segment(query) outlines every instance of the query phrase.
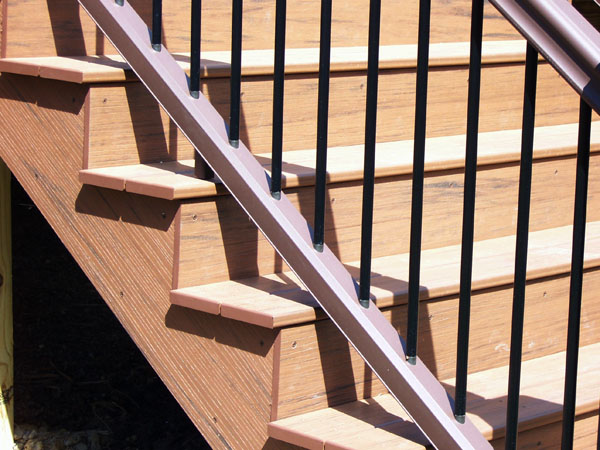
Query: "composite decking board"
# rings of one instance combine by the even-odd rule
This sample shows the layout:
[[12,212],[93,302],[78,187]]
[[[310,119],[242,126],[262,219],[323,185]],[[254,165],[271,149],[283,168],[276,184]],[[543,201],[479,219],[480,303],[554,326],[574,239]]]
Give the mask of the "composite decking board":
[[[186,159],[193,159],[193,148],[141,83],[126,83],[90,84],[90,103],[87,168],[94,168]],[[522,87],[524,72],[523,63],[487,64],[482,69],[480,132],[520,129],[523,103]],[[452,66],[443,68],[434,67],[430,70],[427,137],[462,135],[466,128],[468,66]],[[329,145],[335,147],[364,144],[365,70],[332,73],[330,91],[331,101],[329,113]],[[378,142],[393,142],[412,139],[414,134],[415,69],[380,70],[379,85]],[[313,74],[290,74],[286,77],[283,134],[283,149],[287,152],[314,148],[316,140],[317,77]],[[255,155],[272,151],[272,76],[243,77],[242,88],[240,135],[243,142]],[[548,64],[539,64],[536,123],[541,127],[577,122],[579,102],[577,95]],[[229,79],[213,77],[202,82],[203,93],[224,119],[229,116]]]
[[[182,202],[179,228],[181,233],[176,245],[179,256],[176,265],[177,274],[173,289],[262,276],[287,271],[286,265],[231,196],[217,196],[210,199],[187,200]],[[513,235],[515,231],[519,172],[518,162],[483,167],[478,173],[475,240],[479,241]],[[427,173],[424,188],[423,233],[422,248],[426,250],[460,244],[461,236],[464,173],[458,169]],[[571,225],[576,161],[572,156],[537,160],[533,171],[530,231]],[[375,258],[409,252],[410,215],[402,212],[409,211],[412,185],[410,175],[376,179],[373,230],[373,254]],[[326,208],[326,242],[340,260],[346,264],[360,259],[360,217],[358,213],[362,199],[362,185],[359,181],[330,184],[327,191]],[[600,221],[600,177],[593,175],[600,173],[600,154],[594,153],[590,161],[588,221]],[[314,194],[311,188],[286,189],[286,195],[311,224],[314,208]],[[198,264],[198,255],[203,255],[202,264]]]
[[[278,393],[277,418],[284,418],[387,393],[386,389],[330,321],[318,320],[281,329],[281,349]],[[566,274],[529,281],[525,294],[523,361],[564,351],[566,345],[569,287],[570,277]],[[510,327],[513,292],[510,286],[472,291],[469,353],[469,374],[503,366],[509,364]],[[418,353],[420,358],[439,380],[455,377],[457,351],[456,336],[458,316],[459,295],[454,295],[422,302],[419,309]],[[586,270],[584,278],[580,346],[600,343],[600,303],[596,300],[600,287],[600,268]],[[403,337],[407,334],[407,304],[403,304],[383,309],[384,316]]]
[[[7,12],[4,56],[74,55],[114,53],[113,47],[77,3],[67,0],[55,0],[50,3],[40,0],[7,0],[2,3]],[[466,0],[434,0],[432,10],[431,42],[442,42],[468,40],[469,35],[470,1]],[[334,46],[346,46],[365,45],[367,41],[367,28],[368,2],[364,0],[353,0],[333,5],[332,42]],[[244,48],[251,49],[272,48],[273,40],[275,0],[246,0],[244,4]],[[319,4],[317,0],[306,0],[288,4],[288,22],[286,41],[289,47],[307,47],[319,42]],[[231,37],[231,2],[226,0],[216,0],[202,5],[202,50],[229,50]],[[400,14],[394,1],[383,1],[382,6],[382,45],[415,43],[418,14],[418,8],[411,3],[405,4]],[[190,22],[189,18],[190,0],[166,2],[163,8],[163,41],[172,52],[189,51]],[[484,40],[519,39],[518,33],[492,6],[486,4],[486,22],[484,28]],[[141,0],[128,0],[146,21],[151,24],[151,3]]]
[[[129,67],[120,55],[93,56],[59,56],[12,58],[0,59],[0,72],[5,72],[78,83],[104,83],[138,80]],[[520,40],[509,41],[485,41],[482,50],[482,63],[487,64],[525,61],[525,42]],[[469,64],[469,42],[456,42],[454,43],[437,43],[431,45],[429,63],[431,67],[462,65]],[[380,51],[380,69],[400,69],[416,67],[417,46],[412,44],[381,46]],[[367,70],[367,47],[334,47],[331,54],[331,72]],[[286,73],[318,73],[319,48],[287,48],[286,53]],[[244,50],[242,54],[242,76],[260,75],[273,75],[274,50]],[[209,51],[202,54],[201,69],[201,77],[228,77],[230,73],[231,52],[219,51]],[[175,54],[183,69],[189,72],[189,54]]]
[[[174,290],[171,293],[171,302],[194,309],[207,310],[206,304],[220,303],[219,315],[269,328],[287,326],[311,321],[323,316],[311,295],[300,287],[299,282],[291,272],[241,280],[235,280]],[[572,226],[532,232],[529,239],[528,276],[530,280],[568,272],[570,266]],[[474,243],[473,289],[482,289],[509,284],[513,281],[515,244],[514,235]],[[459,288],[460,254],[460,244],[447,247],[423,251],[421,267],[421,299],[428,299],[456,294]],[[408,253],[373,259],[372,264],[372,297],[379,308],[402,304],[407,301]],[[587,224],[585,263],[586,269],[600,265],[600,221]],[[349,271],[358,277],[359,262],[348,264]]]
[[[426,444],[415,426],[399,404],[388,393],[375,397],[279,420],[269,423],[269,433],[272,437],[298,445],[310,444],[310,449],[336,449],[419,448]],[[522,362],[521,396],[519,420],[522,431],[560,421],[562,409],[565,357],[566,353],[562,352]],[[508,371],[508,366],[504,366],[469,375],[468,415],[485,437],[490,440],[502,437],[504,433]],[[600,377],[600,343],[581,347],[578,371],[577,414],[582,415],[598,410],[600,392],[597,388],[597,381]],[[444,382],[452,395],[454,380],[450,379]]]
[[[205,197],[227,193],[224,188],[212,181],[201,180],[194,177],[194,160],[182,160],[150,164],[142,164],[82,170],[79,175],[82,183],[168,199],[177,199]],[[519,161],[521,130],[505,130],[479,134],[478,166]],[[537,128],[535,132],[534,159],[576,154],[578,124],[566,124]],[[424,169],[428,172],[464,168],[464,135],[428,138]],[[410,174],[412,170],[412,155],[413,141],[377,143],[375,176],[382,177]],[[328,150],[328,183],[361,180],[363,175],[362,158],[364,146],[333,147]],[[284,156],[282,184],[284,188],[314,185],[315,150],[287,152]],[[591,151],[600,151],[600,122],[592,122]],[[258,154],[257,158],[262,161],[265,169],[270,172],[270,154]]]

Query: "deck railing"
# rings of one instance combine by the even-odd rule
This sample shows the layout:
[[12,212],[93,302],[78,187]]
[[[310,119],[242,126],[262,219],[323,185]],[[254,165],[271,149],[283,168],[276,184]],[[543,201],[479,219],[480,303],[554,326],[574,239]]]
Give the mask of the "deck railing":
[[[178,65],[166,57],[161,44],[161,0],[154,0],[150,41],[145,41],[142,21],[123,0],[79,0],[186,135],[325,310],[437,448],[481,448],[490,446],[467,419],[467,378],[479,116],[483,12],[484,0],[472,1],[464,193],[455,397],[452,405],[438,382],[432,389],[431,375],[419,360],[417,345],[426,122],[431,0],[420,0],[416,94],[409,273],[408,325],[405,345],[370,300],[371,257],[377,114],[379,51],[381,0],[370,0],[360,271],[358,286],[326,246],[325,211],[332,0],[322,0],[317,116],[315,209],[313,229],[306,225],[282,193],[283,101],[284,95],[286,0],[276,0],[271,176],[266,183],[263,171],[240,141],[241,70],[243,9],[242,0],[232,0],[231,84],[229,125],[225,136],[219,125],[219,115],[208,106],[200,91],[200,0],[192,0],[191,70],[189,79],[176,72]],[[591,116],[592,108],[600,112],[600,36],[565,0],[490,0],[528,40],[526,55],[516,249],[506,435],[506,448],[517,448],[519,393],[526,277],[538,51],[562,74],[581,96],[574,223],[562,448],[572,448],[584,247]]]

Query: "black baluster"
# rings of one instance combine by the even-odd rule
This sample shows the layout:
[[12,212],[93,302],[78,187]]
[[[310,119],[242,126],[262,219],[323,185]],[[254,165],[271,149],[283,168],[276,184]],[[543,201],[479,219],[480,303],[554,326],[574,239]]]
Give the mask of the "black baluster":
[[191,39],[190,62],[190,93],[192,97],[199,98],[200,84],[201,56],[201,0],[192,0],[191,11]]
[[424,167],[426,133],[426,124],[429,50],[431,0],[420,0],[419,13],[418,46],[415,115],[414,145],[412,191],[410,249],[408,298],[407,352],[407,359],[412,364],[416,364],[418,333],[419,297],[420,285],[420,270],[423,202]]
[[536,90],[538,58],[538,52],[532,45],[527,44],[524,97],[522,128],[521,155],[516,244],[515,273],[511,329],[511,343],[508,388],[505,449],[516,449],[517,444],[519,403],[524,315],[526,282],[529,220],[534,135]]
[[161,51],[162,35],[162,0],[153,0],[152,7],[152,33],[151,38],[152,48],[156,51]]
[[332,0],[321,0],[320,51],[318,93],[317,139],[316,174],[314,228],[313,243],[316,250],[320,252],[323,251],[324,239],[325,204],[326,178],[328,119],[330,68],[331,36],[331,24]]
[[465,423],[466,403],[470,310],[473,248],[477,157],[480,93],[482,28],[483,22],[483,0],[473,0],[472,5],[468,98],[466,151],[464,193],[463,220],[461,258],[457,352],[455,403],[455,416],[458,422]]
[[364,307],[368,307],[370,300],[370,282],[371,270],[372,234],[375,167],[376,136],[379,62],[380,19],[381,7],[381,0],[370,0],[368,57],[366,106],[364,167],[363,184],[361,239],[360,287],[359,298],[360,304]]
[[583,273],[585,235],[590,147],[591,119],[591,107],[581,98],[580,103],[579,130],[577,160],[575,201],[574,212],[573,240],[568,325],[565,383],[563,410],[562,449],[573,449],[578,357]]
[[285,49],[286,27],[286,0],[277,0],[276,5],[275,49],[274,62],[273,114],[272,145],[272,160],[271,191],[273,198],[280,199],[281,195],[282,159],[283,133],[284,82],[285,68]]
[[243,0],[233,0],[232,9],[232,30],[231,63],[230,94],[230,120],[229,137],[230,145],[235,148],[239,147],[240,110],[241,94],[241,68],[242,46],[242,22]]

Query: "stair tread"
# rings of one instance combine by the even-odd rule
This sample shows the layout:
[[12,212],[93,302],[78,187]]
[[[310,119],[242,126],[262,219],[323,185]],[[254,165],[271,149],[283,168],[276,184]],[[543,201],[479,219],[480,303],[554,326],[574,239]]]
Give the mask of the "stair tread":
[[[6,72],[78,83],[115,82],[137,80],[127,64],[119,54],[110,56],[48,57],[10,58],[0,59],[0,72]],[[482,63],[516,62],[525,61],[525,40],[509,40],[507,41],[484,41],[482,51]],[[430,66],[466,65],[469,59],[469,42],[456,42],[454,43],[435,43],[430,45]],[[380,46],[380,69],[416,67],[417,46],[412,44]],[[337,47],[332,49],[331,58],[331,71],[367,70],[367,46],[362,47]],[[318,71],[319,48],[286,48],[286,73],[309,73]],[[244,50],[242,56],[242,75],[261,75],[272,74],[274,57],[273,50]],[[202,76],[207,77],[220,77],[229,76],[230,68],[230,51],[208,51],[202,53]],[[174,54],[184,69],[189,70],[189,55]]]
[[[167,199],[197,198],[227,193],[225,189],[213,180],[209,181],[194,178],[194,160],[183,160],[157,163],[80,170],[80,181],[86,184]],[[503,130],[479,134],[478,165],[486,165],[519,161],[521,130]],[[575,154],[576,148],[578,124],[564,124],[537,128],[535,136],[534,158],[554,157]],[[464,135],[428,138],[425,166],[426,171],[455,169],[464,167]],[[364,147],[359,145],[329,148],[328,155],[328,183],[362,180]],[[376,161],[376,177],[411,174],[412,169],[413,140],[377,144]],[[283,168],[283,188],[290,188],[314,184],[315,149],[285,152]],[[592,151],[600,149],[600,122],[593,122],[592,127]],[[270,154],[256,154],[266,170],[270,170]]]
[[[421,448],[428,443],[410,418],[390,394],[378,396],[275,421],[269,424],[269,435],[274,438],[312,449],[351,449]],[[519,421],[521,431],[561,420],[564,386],[565,352],[561,352],[522,362],[521,395]],[[499,438],[504,435],[508,378],[508,365],[469,375],[467,408],[470,419],[488,440]],[[600,349],[600,342],[580,348],[576,410],[579,415],[598,409],[600,393],[597,388],[597,381],[600,376],[600,360],[597,356]],[[454,379],[442,381],[452,396]]]
[[[324,313],[310,294],[300,286],[300,282],[291,271],[251,278],[183,288],[171,291],[171,303],[268,328],[274,328],[304,323],[326,317]],[[528,280],[569,272],[571,254],[572,226],[530,232],[528,259]],[[513,283],[516,237],[508,236],[474,243],[473,290],[500,286]],[[459,290],[460,256],[460,245],[422,251],[421,288],[421,300],[457,294]],[[372,297],[379,308],[406,303],[409,253],[372,259]],[[585,268],[591,268],[600,264],[600,222],[589,222],[586,231]],[[354,277],[358,279],[359,261],[345,265]]]

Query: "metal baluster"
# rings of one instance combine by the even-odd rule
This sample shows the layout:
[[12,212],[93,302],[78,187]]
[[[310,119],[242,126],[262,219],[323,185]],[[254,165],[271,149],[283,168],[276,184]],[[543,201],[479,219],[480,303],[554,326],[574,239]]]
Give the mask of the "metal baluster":
[[588,182],[590,147],[591,119],[591,107],[581,98],[580,106],[575,198],[572,257],[569,306],[565,383],[563,411],[562,449],[569,449],[573,448],[576,391],[581,305],[583,274],[584,252]]
[[360,304],[366,308],[370,305],[370,287],[371,265],[373,208],[374,194],[375,162],[376,138],[379,60],[380,19],[381,9],[381,0],[370,0],[367,82],[365,131],[365,144],[362,209],[361,238],[360,290],[359,295]]
[[241,67],[242,45],[242,22],[243,0],[233,0],[232,9],[232,33],[231,56],[230,100],[230,118],[229,137],[230,145],[235,148],[239,147],[240,110],[241,94]]
[[324,243],[325,199],[326,183],[326,178],[328,119],[330,68],[331,36],[331,24],[332,0],[321,0],[320,51],[318,95],[317,138],[315,201],[314,230],[313,241],[314,247],[317,251],[322,252]]
[[408,361],[412,364],[416,364],[418,334],[420,275],[423,199],[424,167],[426,132],[429,49],[431,0],[420,0],[419,13],[418,45],[416,95],[413,168],[412,191],[410,248],[408,297],[407,355]]
[[518,418],[524,316],[527,263],[528,239],[533,152],[538,55],[537,50],[529,43],[527,47],[522,128],[521,155],[516,243],[515,272],[511,329],[511,343],[508,388],[505,449],[516,449],[518,429]]
[[152,34],[151,38],[152,48],[156,51],[161,51],[162,35],[162,0],[153,0],[152,7]]
[[[194,98],[198,99],[200,95],[201,61],[201,0],[192,0],[191,9],[191,33],[190,56],[190,78],[189,83],[190,95]],[[202,179],[210,179],[214,178],[214,173],[197,151],[194,151],[194,173],[197,178]]]
[[276,5],[275,49],[274,62],[273,114],[272,145],[272,158],[271,191],[272,195],[276,200],[281,198],[282,149],[283,141],[283,118],[284,96],[285,53],[286,23],[286,0],[277,0]]
[[200,84],[201,56],[201,0],[192,0],[191,9],[191,39],[190,62],[190,93],[192,97],[199,98]]
[[463,219],[459,305],[456,374],[455,405],[454,413],[457,420],[461,423],[465,422],[466,406],[467,378],[471,290],[474,226],[478,133],[480,97],[481,62],[481,50],[484,0],[473,0],[472,5],[469,76],[468,97],[467,128],[464,194]]

